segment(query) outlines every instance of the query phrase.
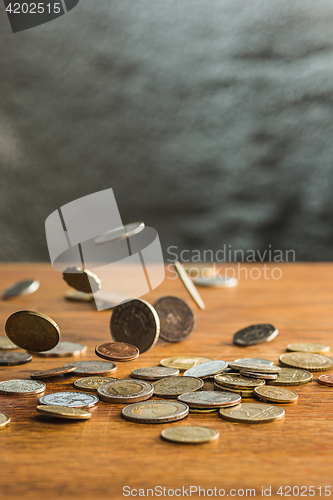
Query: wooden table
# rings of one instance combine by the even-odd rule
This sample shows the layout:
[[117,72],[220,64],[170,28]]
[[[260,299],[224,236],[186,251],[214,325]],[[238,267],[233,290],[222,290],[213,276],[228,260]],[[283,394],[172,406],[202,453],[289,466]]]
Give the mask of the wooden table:
[[[316,383],[318,374],[314,374],[314,382],[293,388],[300,395],[297,403],[284,406],[287,416],[277,423],[254,425],[230,423],[215,415],[189,415],[184,421],[161,425],[149,425],[126,422],[121,417],[121,406],[100,402],[92,412],[92,419],[82,422],[48,420],[35,414],[38,396],[20,397],[0,396],[0,409],[11,417],[11,425],[0,432],[1,499],[62,499],[77,498],[88,500],[125,498],[122,488],[141,489],[163,487],[174,491],[176,495],[186,499],[190,486],[199,488],[225,490],[225,496],[250,497],[246,489],[256,489],[256,497],[262,497],[261,489],[271,487],[271,498],[283,498],[276,492],[281,485],[287,494],[286,486],[315,486],[317,499],[321,485],[321,496],[325,498],[325,486],[332,486],[333,414],[333,389]],[[164,295],[175,295],[186,300],[197,314],[197,326],[191,337],[179,344],[159,342],[136,361],[118,364],[117,378],[127,378],[133,368],[157,365],[162,358],[177,355],[202,355],[216,359],[232,360],[241,357],[265,357],[277,362],[289,342],[310,341],[332,344],[333,308],[333,264],[300,264],[281,264],[282,279],[241,279],[237,287],[228,289],[199,289],[206,304],[206,311],[198,310],[179,280],[166,279],[159,288],[144,298],[150,302]],[[32,277],[41,281],[40,289],[32,295],[1,303],[1,319],[3,324],[9,315],[18,310],[34,310],[47,314],[59,324],[63,340],[85,342],[88,346],[87,353],[75,359],[95,360],[94,347],[97,343],[110,340],[110,310],[97,312],[91,304],[69,302],[63,299],[67,286],[60,274],[54,271],[49,264],[1,264],[1,289],[14,281]],[[165,427],[185,424],[208,425],[220,431],[219,441],[198,446],[179,445],[163,441],[159,435]],[[265,322],[273,323],[281,333],[271,342],[245,348],[234,346],[231,341],[234,331],[251,324]],[[1,379],[26,378],[34,371],[60,366],[74,358],[43,358],[35,356],[31,363],[15,367],[1,367]],[[46,380],[48,392],[73,389],[74,375]],[[192,498],[197,496],[192,489]]]

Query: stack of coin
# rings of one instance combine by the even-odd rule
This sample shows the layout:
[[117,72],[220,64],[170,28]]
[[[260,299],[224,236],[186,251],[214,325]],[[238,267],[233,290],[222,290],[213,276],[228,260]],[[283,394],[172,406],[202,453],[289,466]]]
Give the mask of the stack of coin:
[[214,384],[215,390],[224,391],[228,391],[236,393],[246,398],[253,397],[255,388],[265,384],[265,379],[252,378],[243,376],[239,374],[233,374],[229,373],[227,374],[219,374],[214,377]]
[[258,378],[266,380],[273,380],[277,378],[277,376],[281,369],[279,366],[270,365],[262,363],[257,363],[245,361],[236,361],[232,362],[228,362],[228,366],[234,369],[239,371],[243,376],[247,377]]
[[238,405],[241,401],[241,396],[238,394],[233,394],[232,392],[202,391],[197,392],[192,392],[183,394],[178,396],[178,400],[186,403],[189,407],[191,413],[211,413],[218,410],[223,407],[228,407]]

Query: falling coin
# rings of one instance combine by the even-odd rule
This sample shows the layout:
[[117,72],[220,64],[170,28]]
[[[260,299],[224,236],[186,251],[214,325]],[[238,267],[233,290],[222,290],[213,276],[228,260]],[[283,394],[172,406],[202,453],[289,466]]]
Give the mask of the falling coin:
[[208,427],[198,426],[179,426],[171,428],[164,429],[161,434],[162,438],[168,441],[185,444],[199,444],[204,443],[211,442],[219,438],[219,432],[214,429]]
[[179,356],[173,357],[166,358],[160,361],[160,365],[172,368],[176,368],[180,371],[185,371],[193,367],[213,360],[211,358],[207,358],[198,356]]
[[249,346],[257,344],[263,342],[268,342],[274,339],[278,334],[278,330],[273,326],[269,324],[260,324],[256,325],[252,325],[240,330],[234,334],[233,341],[234,344],[242,346]]
[[190,392],[197,391],[203,387],[204,383],[201,379],[193,377],[187,377],[171,376],[159,380],[153,383],[154,389],[154,395],[158,397],[173,398],[185,393]]
[[281,369],[276,380],[271,380],[267,381],[267,385],[280,386],[291,386],[295,385],[295,386],[304,384],[308,383],[312,381],[313,375],[309,372],[304,370],[292,368],[281,368]]
[[263,386],[261,387],[256,387],[254,390],[255,395],[261,399],[267,401],[272,402],[276,402],[281,404],[284,403],[290,403],[294,402],[298,399],[298,395],[294,392],[282,387]]
[[215,361],[211,361],[204,363],[200,364],[189,369],[184,372],[184,376],[191,376],[205,379],[203,378],[211,377],[225,370],[228,366],[227,362],[220,360]]
[[10,418],[5,414],[4,413],[0,413],[0,429],[2,429],[9,425],[10,422]]
[[211,277],[209,276],[206,277],[204,276],[193,279],[193,281],[196,286],[221,288],[232,287],[237,286],[238,282],[237,278],[233,277],[223,276],[224,277],[218,276]]
[[323,355],[303,352],[290,352],[280,356],[280,361],[281,365],[289,367],[298,368],[304,369],[313,372],[321,371],[325,371],[329,370],[333,368],[333,360],[329,357]]
[[76,366],[66,366],[68,367],[62,366],[64,367],[54,368],[38,372],[32,373],[30,376],[31,379],[48,378],[56,376],[64,375],[65,374],[70,373],[76,370]]
[[176,399],[185,403],[190,407],[201,408],[209,408],[218,407],[233,406],[241,402],[241,396],[232,393],[227,391],[226,392],[208,391],[201,391],[197,392],[184,393]]
[[155,381],[160,379],[171,376],[179,376],[179,370],[174,368],[170,368],[159,366],[156,367],[151,367],[139,368],[132,370],[131,375],[134,378],[145,380],[150,380]]
[[18,349],[18,346],[17,346],[10,341],[7,337],[0,337],[0,351],[4,350],[5,351],[10,350],[14,350]]
[[46,405],[37,405],[36,410],[44,415],[52,417],[68,419],[86,420],[91,418],[91,413],[88,411],[73,407],[60,406]]
[[94,243],[101,245],[112,242],[120,241],[135,235],[141,232],[145,227],[144,222],[133,222],[135,223],[130,223],[120,228],[109,231],[101,235],[94,239]]
[[333,375],[329,375],[325,374],[326,375],[320,375],[317,380],[317,382],[323,385],[329,386],[333,386]]
[[63,273],[63,278],[68,285],[72,287],[81,292],[88,293],[94,293],[99,290],[101,286],[101,282],[99,278],[93,273],[85,269],[78,267],[68,267]]
[[0,366],[13,366],[27,363],[33,360],[31,355],[27,353],[23,353],[19,352],[20,353],[6,352],[0,352]]
[[143,401],[149,399],[153,394],[153,386],[148,381],[125,379],[118,379],[100,385],[97,389],[97,394],[101,400],[113,403],[133,403]]
[[106,343],[100,344],[95,347],[95,351],[96,355],[104,359],[118,361],[130,361],[135,359],[139,357],[140,352],[138,348],[130,344],[122,342],[112,342],[110,343]]
[[43,396],[39,399],[39,404],[55,406],[64,406],[76,408],[79,407],[84,407],[88,408],[94,406],[98,403],[99,399],[98,397],[94,395],[81,392],[73,392],[63,391],[65,392],[60,392],[48,394]]
[[90,375],[102,375],[115,372],[118,369],[114,363],[105,361],[79,361],[77,362],[73,362],[65,365],[65,367],[72,366],[76,366],[76,371],[75,375],[83,375],[81,376]]
[[160,318],[160,338],[166,341],[175,343],[182,341],[190,335],[194,328],[195,324],[195,317],[193,312],[189,306],[182,300],[176,297],[168,296],[159,298],[153,305]]
[[287,351],[294,352],[306,352],[319,354],[323,354],[327,353],[330,349],[330,347],[326,345],[322,344],[314,343],[293,343],[287,345]]
[[10,285],[4,290],[2,297],[4,300],[20,296],[31,294],[35,292],[39,287],[40,283],[36,280],[26,280],[18,282],[17,282]]
[[95,299],[92,293],[89,293],[81,292],[77,290],[67,290],[65,293],[65,299],[70,301],[85,302],[91,302]]
[[132,404],[122,409],[122,417],[126,420],[138,423],[149,423],[147,424],[156,423],[166,423],[180,420],[186,417],[189,412],[189,407],[185,404],[178,401],[146,401]]
[[77,342],[60,341],[54,348],[47,351],[37,352],[39,353],[33,352],[33,354],[43,357],[66,357],[77,356],[82,354],[86,352],[87,346]]
[[113,380],[117,380],[117,379],[110,377],[98,377],[94,376],[96,377],[86,377],[78,379],[73,382],[74,387],[78,389],[92,392],[96,392],[99,386],[105,383]]
[[174,264],[176,270],[182,282],[194,301],[200,309],[204,310],[205,309],[205,305],[202,299],[193,282],[182,265],[177,261],[175,261]]
[[8,395],[19,395],[21,396],[37,394],[45,391],[46,385],[42,382],[35,381],[27,379],[16,379],[14,380],[9,380],[0,382],[0,393]]

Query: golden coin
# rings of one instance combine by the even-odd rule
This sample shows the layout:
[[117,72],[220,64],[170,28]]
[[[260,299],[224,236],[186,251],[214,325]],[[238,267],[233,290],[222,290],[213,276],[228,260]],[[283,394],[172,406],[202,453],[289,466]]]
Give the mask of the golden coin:
[[64,375],[65,374],[70,373],[76,370],[75,366],[70,367],[66,367],[62,366],[64,367],[54,368],[50,369],[33,373],[30,376],[31,379],[48,378],[56,376]]
[[83,302],[91,302],[95,299],[92,293],[87,293],[76,290],[67,290],[64,295],[66,300],[72,301]]
[[142,380],[122,379],[115,379],[100,385],[97,389],[97,394],[100,399],[107,402],[116,403],[133,403],[143,401],[149,399],[153,394],[153,387],[151,383]]
[[219,409],[218,407],[216,408],[205,409],[201,408],[190,407],[189,409],[189,413],[199,414],[203,414],[214,413],[219,411]]
[[74,387],[78,389],[83,389],[86,391],[96,392],[98,387],[103,384],[110,381],[118,379],[111,377],[99,377],[95,376],[93,377],[86,377],[78,379],[73,382]]
[[175,269],[176,269],[179,276],[185,287],[199,308],[203,310],[205,309],[205,305],[202,299],[193,282],[185,270],[182,264],[177,261],[174,262]]
[[303,352],[290,352],[284,354],[280,356],[280,363],[282,366],[286,366],[295,368],[299,368],[308,370],[312,372],[323,371],[329,370],[333,368],[333,359],[329,357],[320,354],[316,354]]
[[214,429],[208,427],[198,426],[179,426],[177,427],[171,427],[162,431],[161,436],[164,440],[185,444],[199,444],[213,441],[219,437],[219,432]]
[[281,403],[290,403],[294,402],[298,399],[298,395],[294,392],[290,390],[282,387],[263,386],[265,387],[258,387],[254,389],[254,392],[257,397],[266,401]]
[[86,352],[87,346],[77,342],[61,341],[54,348],[47,351],[37,352],[39,353],[32,353],[42,357],[66,357],[77,356],[82,354]]
[[213,360],[211,358],[207,358],[198,356],[178,356],[166,358],[161,360],[160,365],[167,367],[179,369],[182,372],[187,370],[193,367]]
[[86,420],[91,418],[91,413],[88,411],[73,407],[60,406],[46,405],[38,405],[36,408],[38,412],[48,416],[53,417],[68,419]]
[[167,401],[162,400],[158,401],[146,401],[132,404],[123,408],[122,413],[123,418],[130,421],[140,423],[166,423],[180,420],[186,417],[189,412],[189,407],[185,404],[178,401]]
[[219,410],[219,416],[224,419],[229,421],[242,423],[255,424],[274,422],[283,418],[286,412],[280,407],[261,403],[243,403],[236,407],[228,408],[224,408]]
[[314,343],[292,343],[287,345],[287,351],[294,352],[308,352],[312,353],[321,354],[327,353],[330,349],[330,347],[326,345],[322,344]]
[[254,387],[260,386],[265,384],[265,379],[252,378],[243,376],[238,374],[234,374],[230,373],[231,374],[221,374],[215,375],[214,379],[214,383],[235,389],[249,389],[253,390]]
[[8,337],[14,344],[23,349],[36,352],[47,351],[55,347],[58,343],[60,339],[60,330],[57,324],[52,319],[45,315],[34,311],[19,311],[12,314],[7,320],[5,326],[5,330]]
[[70,267],[65,270],[63,274],[63,278],[69,286],[70,286],[81,292],[88,293],[94,293],[98,291],[101,286],[101,282],[99,278],[93,273],[85,269],[77,267]]
[[0,393],[8,395],[18,395],[22,396],[29,395],[38,394],[45,391],[46,386],[43,382],[26,379],[15,379],[13,380],[9,380],[0,382]]
[[244,398],[250,398],[254,396],[254,392],[253,390],[241,389],[233,389],[229,387],[224,386],[214,383],[214,386],[215,390],[222,391],[228,391],[239,394],[241,396]]
[[0,351],[3,350],[14,350],[18,349],[18,346],[17,346],[10,341],[7,337],[0,337]]
[[278,375],[277,379],[273,380],[269,380],[266,382],[268,385],[279,386],[287,386],[300,385],[308,383],[312,381],[313,375],[309,372],[304,370],[292,368],[282,368]]
[[204,383],[201,379],[193,377],[170,376],[159,380],[153,383],[154,391],[154,395],[158,397],[174,398],[182,394],[199,390],[203,387]]
[[241,397],[237,394],[227,391],[221,392],[213,390],[211,391],[198,391],[187,393],[181,394],[177,399],[183,402],[189,406],[189,407],[211,409],[215,407],[219,407],[234,406],[241,402]]
[[2,429],[6,427],[10,422],[10,418],[5,414],[4,413],[0,413],[0,429]]

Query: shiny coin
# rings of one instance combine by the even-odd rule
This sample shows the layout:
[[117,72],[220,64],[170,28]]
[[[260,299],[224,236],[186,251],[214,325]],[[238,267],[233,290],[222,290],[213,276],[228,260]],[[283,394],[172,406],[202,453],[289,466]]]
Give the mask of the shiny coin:
[[10,341],[7,337],[0,337],[0,351],[4,350],[2,351],[14,350],[18,349],[18,346],[17,346]]
[[216,440],[219,436],[219,432],[214,429],[208,427],[198,426],[180,426],[170,428],[163,430],[161,434],[162,438],[168,441],[185,444],[198,444],[210,442]]
[[147,400],[153,395],[153,386],[148,381],[125,379],[118,379],[100,385],[97,389],[97,394],[101,400],[113,403],[132,403]]
[[187,273],[182,264],[175,260],[174,265],[176,270],[182,282],[194,301],[200,309],[204,310],[205,309],[205,305],[202,299],[193,282]]
[[278,334],[278,330],[273,326],[269,324],[261,324],[257,325],[252,325],[236,332],[233,338],[233,343],[237,345],[244,346],[248,346],[257,344],[263,342],[268,342],[274,339]]
[[87,391],[92,392],[96,392],[98,387],[103,384],[107,382],[109,382],[113,380],[117,380],[116,378],[108,377],[85,377],[75,380],[73,383],[74,387],[78,389]]
[[160,321],[157,313],[153,307],[146,301],[140,299],[136,299],[119,305],[113,309],[113,313],[111,317],[110,328],[113,339],[117,342],[125,342],[135,346],[139,349],[140,353],[146,352],[149,348],[157,342],[160,330]]
[[114,342],[101,344],[95,347],[95,351],[96,355],[104,359],[119,361],[129,361],[135,359],[139,357],[140,352],[138,348],[130,344],[122,342]]
[[310,353],[300,352],[290,352],[280,356],[280,361],[281,365],[291,367],[304,369],[308,370],[312,372],[323,371],[329,370],[333,368],[333,359],[329,357],[323,355]]
[[207,277],[203,276],[193,279],[193,281],[196,286],[207,287],[214,287],[219,288],[232,287],[237,286],[238,282],[237,278],[233,277],[223,276],[224,277],[216,276],[212,277],[208,276]]
[[46,385],[42,382],[35,381],[27,379],[16,379],[10,380],[0,382],[0,393],[8,395],[22,395],[20,396],[28,395],[37,394],[45,391]]
[[101,282],[99,278],[93,273],[86,269],[83,269],[79,267],[71,267],[66,269],[63,273],[63,279],[68,285],[81,292],[88,293],[94,293],[98,291],[101,286]]
[[50,369],[33,373],[30,376],[31,379],[48,378],[56,376],[64,375],[65,374],[70,373],[76,370],[76,366],[68,366],[66,367],[62,366],[64,367],[54,368]]
[[32,353],[39,356],[46,357],[66,357],[77,356],[86,352],[87,346],[77,342],[60,341],[56,347],[47,351],[37,352],[39,353]]
[[277,373],[282,369],[278,366],[270,365],[265,365],[260,363],[254,364],[256,363],[249,363],[241,361],[239,362],[228,362],[228,366],[235,369],[239,370],[243,370],[250,371],[258,373]]
[[298,399],[298,395],[294,392],[282,387],[263,386],[265,387],[258,387],[253,390],[256,396],[263,400],[271,402],[284,403],[289,403],[294,402]]
[[153,383],[154,389],[154,395],[158,397],[168,397],[173,398],[185,393],[190,392],[197,391],[203,387],[204,383],[201,379],[192,377],[185,377],[172,376],[165,378],[161,379]]
[[183,394],[178,396],[178,400],[184,402],[190,407],[201,408],[199,407],[205,408],[220,407],[229,406],[233,406],[240,403],[241,399],[239,395],[229,392],[205,391],[198,392],[192,392]]
[[186,417],[189,412],[189,407],[184,403],[177,401],[162,401],[147,401],[139,403],[135,403],[125,407],[122,411],[122,417],[127,420],[139,423],[166,423],[180,420]]
[[176,297],[168,296],[159,298],[153,305],[159,315],[160,323],[160,336],[163,340],[174,343],[179,342],[188,337],[193,330],[195,325],[195,317],[193,312],[189,306],[182,300]]
[[52,319],[45,315],[34,311],[19,311],[12,314],[7,320],[5,326],[5,330],[8,337],[14,344],[23,349],[36,352],[45,351],[51,349],[57,345],[60,339],[60,330],[57,324]]
[[160,364],[165,367],[176,368],[181,371],[185,371],[193,367],[213,360],[209,358],[194,356],[179,356],[175,357],[171,357],[161,360]]
[[91,302],[95,299],[92,293],[89,293],[81,292],[77,290],[67,290],[65,293],[65,299],[70,301],[85,302]]
[[274,364],[274,362],[266,359],[258,358],[239,358],[241,359],[236,359],[235,362],[242,362],[259,364],[272,365]]
[[243,389],[235,389],[228,387],[224,386],[214,383],[214,389],[217,391],[229,391],[235,393],[239,395],[243,398],[250,398],[254,396],[254,392],[253,390]]
[[40,413],[47,416],[59,418],[69,419],[86,420],[92,417],[89,411],[73,407],[60,406],[46,405],[38,405],[36,409]]
[[267,381],[267,385],[281,386],[285,386],[300,385],[305,384],[311,382],[313,375],[309,372],[304,370],[292,368],[281,368],[281,370],[278,374],[277,380],[271,380]]
[[31,355],[27,353],[23,353],[19,352],[20,353],[6,352],[0,352],[0,366],[13,366],[27,363],[31,361],[32,360],[32,356]]
[[36,280],[25,280],[23,281],[17,282],[10,285],[5,289],[3,293],[2,298],[6,300],[7,299],[13,298],[19,296],[31,294],[35,292],[39,287],[40,283]]
[[202,408],[198,408],[190,407],[189,409],[189,413],[198,414],[205,414],[216,413],[219,411],[219,407],[207,409]]
[[317,382],[323,385],[329,386],[333,386],[333,375],[322,375],[318,377]]
[[2,429],[6,427],[10,422],[10,418],[5,414],[4,413],[0,413],[0,429]]
[[254,424],[267,423],[279,420],[283,418],[286,412],[280,407],[261,403],[243,403],[234,408],[220,409],[219,414],[223,419],[234,422]]
[[330,349],[330,347],[326,345],[322,344],[314,343],[293,343],[287,345],[287,351],[294,352],[307,352],[312,353],[323,354],[327,353]]
[[145,227],[144,222],[133,222],[135,223],[130,223],[120,228],[109,231],[101,235],[94,239],[94,244],[101,245],[112,242],[120,241],[135,235],[141,232]]
[[235,389],[253,389],[255,387],[265,384],[265,380],[255,378],[245,377],[239,374],[219,374],[214,377],[214,383]]
[[76,366],[76,370],[75,375],[83,375],[81,376],[90,375],[102,375],[115,372],[118,369],[114,363],[105,361],[79,361],[77,362],[73,362],[65,365],[65,367],[70,366]]
[[240,370],[240,375],[247,377],[255,378],[259,378],[265,380],[273,380],[277,379],[278,375],[276,374],[255,373],[250,371]]
[[185,371],[184,376],[190,376],[202,378],[212,377],[226,369],[228,366],[227,362],[220,360],[212,361],[200,364],[189,369]]
[[174,376],[179,376],[179,370],[174,368],[170,368],[159,366],[157,367],[149,367],[134,369],[131,373],[131,377],[146,380],[151,380],[155,381],[165,377]]
[[39,404],[55,406],[63,406],[76,408],[77,407],[84,407],[88,408],[94,406],[98,403],[99,399],[98,397],[94,395],[81,392],[75,392],[66,391],[62,392],[58,392],[45,395],[39,398]]

